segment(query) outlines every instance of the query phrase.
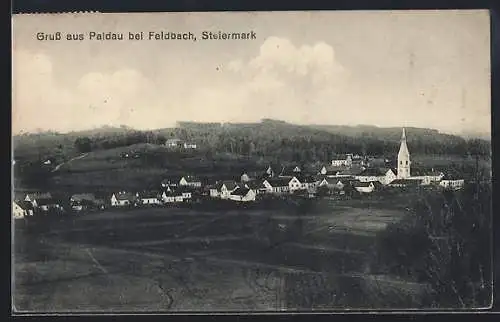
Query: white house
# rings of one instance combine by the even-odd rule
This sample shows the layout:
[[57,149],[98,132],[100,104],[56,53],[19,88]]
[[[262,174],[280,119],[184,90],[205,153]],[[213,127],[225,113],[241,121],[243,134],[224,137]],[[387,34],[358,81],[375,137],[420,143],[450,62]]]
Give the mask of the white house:
[[332,178],[326,177],[327,178],[323,178],[318,184],[318,187],[325,187],[332,188],[340,190],[343,189],[344,185],[344,184],[340,179],[336,178]]
[[317,179],[311,176],[302,176],[299,178],[297,178],[298,180],[301,184],[301,188],[303,189],[312,190],[316,188],[317,184]]
[[147,191],[139,194],[140,203],[143,205],[157,205],[161,204],[161,202],[159,192],[155,191]]
[[43,211],[56,210],[62,210],[62,206],[61,205],[58,201],[53,198],[38,198],[33,201],[33,206]]
[[340,155],[336,156],[331,160],[331,164],[332,166],[343,167],[348,167],[352,166],[352,154],[348,154],[344,155]]
[[115,207],[119,207],[128,206],[134,205],[137,198],[133,193],[121,191],[117,193],[113,193],[110,200],[111,202],[111,206]]
[[193,176],[183,176],[179,181],[179,185],[182,186],[189,186],[198,188],[202,186],[201,180]]
[[211,191],[211,196],[215,197],[219,197],[222,199],[228,199],[231,193],[236,190],[239,186],[235,181],[231,180],[226,180],[218,183]]
[[186,143],[186,141],[183,145],[184,149],[196,149],[197,147],[197,145],[193,143]]
[[165,146],[166,146],[170,148],[176,148],[182,146],[182,140],[175,138],[173,139],[167,139]]
[[418,179],[408,178],[406,179],[396,179],[389,183],[388,186],[393,187],[416,187],[422,185],[422,180]]
[[181,201],[187,201],[191,200],[193,196],[193,192],[191,187],[187,186],[183,186],[185,187],[181,187],[175,191],[175,193],[177,196],[181,196],[183,200]]
[[370,193],[374,191],[375,187],[373,183],[374,182],[358,182],[354,184],[354,187],[358,192],[363,193]]
[[33,216],[34,213],[32,204],[30,202],[24,201],[13,201],[12,212],[14,220],[15,219],[21,219],[29,216]]
[[297,190],[304,189],[302,182],[296,177],[295,176],[288,180],[289,191],[292,192]]
[[291,190],[289,185],[290,179],[288,178],[270,178],[263,181],[263,185],[265,186],[267,194],[268,193],[273,193],[278,194],[287,193]]
[[229,196],[229,199],[235,201],[244,202],[248,202],[255,201],[256,199],[256,193],[253,189],[249,189],[244,187],[238,187],[237,189],[232,192]]
[[434,183],[438,183],[443,179],[445,175],[442,172],[432,169],[429,171],[422,170],[418,169],[412,169],[412,174],[411,179],[418,179],[422,180],[422,184],[425,185],[429,185]]
[[393,181],[397,176],[395,172],[391,169],[386,170],[378,168],[367,168],[359,174],[355,175],[355,178],[361,182],[370,182],[377,181],[384,185],[386,185]]
[[451,176],[446,176],[439,182],[439,186],[445,189],[455,190],[459,190],[463,188],[465,184],[465,180],[463,179],[456,178]]

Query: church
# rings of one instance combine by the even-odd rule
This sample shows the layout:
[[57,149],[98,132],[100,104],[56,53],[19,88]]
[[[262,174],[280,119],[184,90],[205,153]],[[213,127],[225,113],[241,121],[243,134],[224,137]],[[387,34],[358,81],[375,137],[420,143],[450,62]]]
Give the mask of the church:
[[416,170],[412,177],[411,165],[411,161],[410,154],[407,144],[406,136],[406,132],[404,128],[403,128],[400,146],[397,159],[397,178],[390,184],[396,184],[401,183],[408,180],[420,180],[422,185],[428,185],[432,183],[437,183],[441,181],[444,176],[444,174],[440,172],[431,171],[426,173]]

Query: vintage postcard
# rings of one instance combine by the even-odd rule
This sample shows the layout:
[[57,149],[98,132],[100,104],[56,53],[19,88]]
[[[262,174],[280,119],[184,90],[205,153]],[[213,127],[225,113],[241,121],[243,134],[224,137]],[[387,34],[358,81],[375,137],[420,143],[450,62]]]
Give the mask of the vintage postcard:
[[101,14],[95,13],[13,15],[13,90],[12,123],[13,154],[12,233],[12,305],[14,313],[267,312],[321,311],[485,309],[492,305],[490,17],[488,11],[430,11],[246,12]]

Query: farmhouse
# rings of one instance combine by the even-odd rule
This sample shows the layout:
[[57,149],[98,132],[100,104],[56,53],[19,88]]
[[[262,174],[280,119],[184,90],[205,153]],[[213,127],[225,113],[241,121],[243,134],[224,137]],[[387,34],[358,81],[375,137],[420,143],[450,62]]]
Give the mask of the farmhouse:
[[165,203],[170,203],[183,202],[184,200],[182,194],[177,193],[173,191],[163,191],[161,195],[161,200]]
[[352,154],[345,154],[343,155],[337,155],[332,158],[331,163],[332,166],[343,167],[351,167],[352,165]]
[[263,181],[263,185],[265,186],[266,190],[266,192],[271,193],[279,194],[284,193],[288,193],[290,190],[289,182],[292,181],[288,178],[270,178]]
[[15,219],[21,219],[29,216],[33,216],[34,212],[33,206],[30,202],[26,201],[22,200],[24,201],[13,201],[12,212],[14,220]]
[[183,176],[179,181],[179,185],[182,186],[189,186],[199,188],[202,186],[201,180],[193,176]]
[[123,192],[113,193],[110,200],[111,202],[111,206],[115,207],[119,207],[128,206],[134,205],[137,199],[137,196],[132,193],[121,191]]
[[445,175],[443,173],[439,171],[435,171],[434,169],[429,170],[421,169],[412,169],[412,174],[411,178],[414,179],[418,179],[422,180],[422,184],[425,185],[429,185],[435,183],[439,183]]
[[266,193],[267,190],[265,185],[263,184],[263,180],[255,180],[245,183],[245,187],[254,190],[257,195],[261,194]]
[[184,149],[197,149],[197,145],[194,143],[190,143],[184,142],[183,145]]
[[301,183],[301,188],[304,189],[310,190],[315,188],[317,186],[317,182],[318,180],[313,176],[299,176],[295,178]]
[[145,191],[143,192],[138,194],[140,204],[145,205],[157,205],[161,204],[160,197],[160,193],[157,191]]
[[244,187],[238,187],[237,189],[232,192],[229,196],[229,199],[235,201],[244,202],[248,202],[255,201],[256,199],[256,192],[252,189],[251,189]]
[[336,176],[337,174],[345,169],[344,167],[327,165],[329,166],[323,166],[320,170],[318,174],[327,176],[332,177]]
[[365,169],[364,167],[351,167],[353,168],[343,170],[336,173],[335,177],[353,177],[361,174]]
[[445,175],[439,183],[439,186],[445,189],[455,190],[459,190],[463,188],[465,184],[465,180],[464,179],[460,179],[454,176],[450,175]]
[[376,181],[381,183],[385,185],[396,179],[396,175],[394,171],[395,170],[390,169],[372,168],[368,168],[364,170],[359,174],[354,176],[356,179],[362,182],[371,182]]

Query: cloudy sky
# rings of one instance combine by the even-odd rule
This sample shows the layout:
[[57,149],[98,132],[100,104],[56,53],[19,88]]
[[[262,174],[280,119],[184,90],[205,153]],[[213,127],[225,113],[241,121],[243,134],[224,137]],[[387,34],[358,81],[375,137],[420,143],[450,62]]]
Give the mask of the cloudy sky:
[[[140,129],[168,127],[179,121],[223,122],[256,121],[266,117],[297,123],[429,127],[452,133],[467,131],[490,132],[490,55],[489,16],[487,11],[421,11],[371,12],[191,13],[51,15],[27,15],[13,17],[13,133],[50,129],[64,132],[108,125],[112,126],[125,125]],[[229,32],[256,32],[257,40],[139,41],[40,41],[36,39],[37,32],[87,33],[91,31],[102,32],[123,32],[126,38],[129,31],[193,32],[199,38],[202,31],[220,31]]]

